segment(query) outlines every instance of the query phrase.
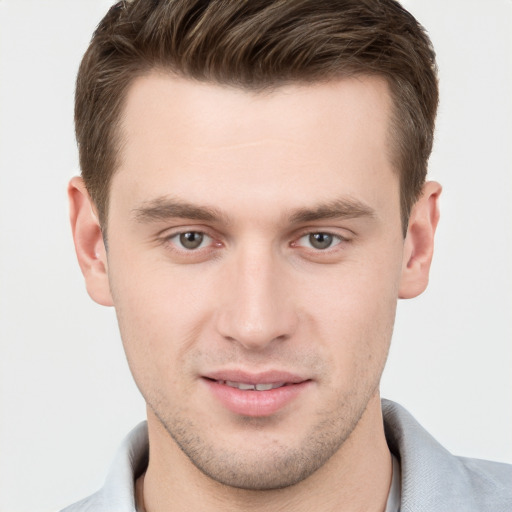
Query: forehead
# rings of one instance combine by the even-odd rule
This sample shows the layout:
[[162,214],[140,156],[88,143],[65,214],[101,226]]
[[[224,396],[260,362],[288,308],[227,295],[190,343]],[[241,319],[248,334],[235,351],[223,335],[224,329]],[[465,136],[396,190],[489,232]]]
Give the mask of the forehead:
[[[384,78],[364,76],[346,78],[311,84],[294,84],[261,91],[252,91],[233,87],[194,81],[162,72],[154,72],[136,79],[129,88],[122,117],[122,127],[125,138],[135,137],[139,138],[151,131],[153,140],[157,132],[161,134],[153,144],[170,143],[176,148],[201,144],[203,146],[238,144],[245,142],[254,142],[256,138],[285,137],[289,141],[318,143],[321,138],[329,145],[333,138],[324,136],[332,131],[331,122],[338,124],[335,136],[360,135],[360,129],[377,132],[380,128],[387,129],[391,104],[387,82]],[[172,130],[173,140],[167,139]]]
[[[119,168],[112,182],[112,195],[119,189],[133,202],[147,201],[168,194],[203,203],[210,201],[212,206],[233,203],[235,194],[241,201],[270,202],[277,201],[284,207],[296,208],[298,202],[307,202],[308,198],[329,201],[342,194],[367,202],[386,201],[386,196],[376,194],[383,183],[397,190],[397,175],[392,169],[388,142],[391,102],[386,80],[373,77],[346,78],[312,85],[290,85],[263,92],[252,92],[224,86],[196,82],[162,73],[154,72],[135,81],[129,89],[122,118],[121,129],[123,143]],[[387,201],[397,199],[393,193]]]

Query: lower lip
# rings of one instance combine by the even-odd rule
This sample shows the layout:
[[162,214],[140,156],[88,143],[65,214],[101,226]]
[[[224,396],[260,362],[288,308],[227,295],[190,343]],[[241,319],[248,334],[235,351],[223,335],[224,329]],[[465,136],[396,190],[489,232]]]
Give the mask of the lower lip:
[[236,414],[253,417],[262,417],[269,416],[279,411],[291,402],[312,383],[310,381],[305,381],[300,383],[287,385],[275,389],[264,391],[242,390],[225,385],[213,380],[203,379],[213,394],[227,409]]

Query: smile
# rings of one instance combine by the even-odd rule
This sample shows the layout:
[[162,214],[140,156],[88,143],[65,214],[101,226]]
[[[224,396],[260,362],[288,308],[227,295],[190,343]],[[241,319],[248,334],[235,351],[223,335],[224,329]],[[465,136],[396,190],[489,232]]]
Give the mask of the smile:
[[253,417],[267,417],[285,409],[300,396],[307,392],[313,384],[312,380],[284,372],[266,372],[262,374],[248,374],[244,372],[233,372],[223,371],[215,375],[210,375],[203,377],[202,381],[206,384],[210,394],[222,408],[237,415]]
[[265,383],[253,384],[240,382],[228,381],[215,381],[221,384],[223,384],[227,386],[241,390],[263,391],[267,391],[285,386],[288,384],[283,382],[275,383]]

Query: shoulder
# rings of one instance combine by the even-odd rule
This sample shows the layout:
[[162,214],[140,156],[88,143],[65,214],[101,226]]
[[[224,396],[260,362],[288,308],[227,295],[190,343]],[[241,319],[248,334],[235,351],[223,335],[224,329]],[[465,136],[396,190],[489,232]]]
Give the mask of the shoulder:
[[439,497],[456,506],[458,510],[476,512],[512,512],[512,465],[477,459],[449,455],[450,459],[444,468],[440,465],[438,469],[440,477],[445,480],[440,492]]
[[59,512],[96,512],[106,510],[108,510],[107,504],[103,500],[101,491],[96,493],[69,506]]
[[136,479],[145,469],[147,465],[149,448],[146,422],[142,422],[133,429],[124,440],[118,450],[103,487],[96,493],[62,510],[61,512],[132,512],[136,511],[134,483]]
[[463,457],[455,457],[462,470],[465,478],[475,493],[479,496],[491,496],[496,500],[503,499],[503,504],[507,506],[506,510],[512,511],[512,465],[485,460],[475,459]]
[[512,512],[512,465],[454,456],[442,446],[402,407],[390,401],[383,400],[382,407],[387,441],[390,449],[400,460],[402,475],[402,495],[401,512],[451,511],[478,512],[488,511],[499,512]]

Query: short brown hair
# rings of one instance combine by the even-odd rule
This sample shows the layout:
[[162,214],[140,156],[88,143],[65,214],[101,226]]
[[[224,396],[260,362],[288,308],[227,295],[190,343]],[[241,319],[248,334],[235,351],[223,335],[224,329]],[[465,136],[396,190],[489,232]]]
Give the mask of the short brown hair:
[[405,233],[411,208],[419,196],[426,177],[427,163],[431,152],[438,99],[437,72],[433,47],[423,27],[395,0],[134,0],[119,2],[110,9],[97,28],[81,63],[77,79],[75,106],[75,121],[82,176],[98,211],[101,224],[105,227],[111,178],[116,169],[120,143],[119,123],[127,91],[134,79],[154,69],[167,69],[183,77],[254,90],[266,89],[292,82],[318,82],[340,77],[359,75],[382,75],[388,82],[394,106],[391,134],[393,162],[400,176],[401,214]]

